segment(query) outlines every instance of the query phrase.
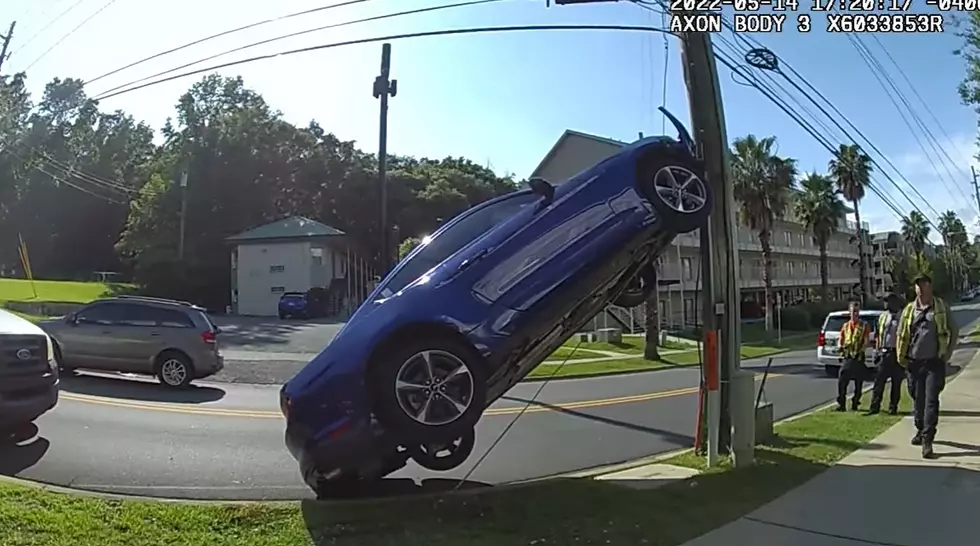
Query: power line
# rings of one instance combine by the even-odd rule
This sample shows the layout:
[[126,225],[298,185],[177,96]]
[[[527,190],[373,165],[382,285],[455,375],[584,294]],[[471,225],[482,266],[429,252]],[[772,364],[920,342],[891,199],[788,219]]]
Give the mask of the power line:
[[214,39],[275,22],[336,8],[367,2],[372,0],[347,0],[342,2],[331,4],[292,13],[279,17],[256,22],[232,29],[220,32],[149,56],[91,79],[86,83],[92,83],[117,73],[123,70],[134,67],[149,61]]
[[[174,73],[198,64],[234,53],[263,45],[315,32],[373,21],[437,11],[501,2],[510,0],[469,0],[464,2],[413,9],[398,12],[362,18],[344,22],[331,24],[311,29],[286,34],[240,46],[169,69],[112,88],[102,92],[97,96],[100,97],[112,93],[120,89]],[[85,85],[93,83],[89,81]]]
[[115,204],[124,205],[127,203],[99,194],[89,189],[68,181],[64,177],[53,174],[37,164],[33,164],[12,151],[10,147],[0,148],[0,152],[6,153],[17,159],[20,163],[45,175],[55,183],[56,187],[62,184],[93,197]]
[[56,23],[86,0],[76,0],[75,2],[56,16],[40,29],[32,35],[15,50],[11,54],[11,55],[15,54],[31,43],[36,38]]
[[27,71],[45,57],[68,38],[94,18],[100,14],[105,10],[114,4],[118,0],[110,0],[96,11],[87,17],[75,27],[60,38],[51,46],[29,64],[23,71]]
[[111,93],[99,95],[95,100],[102,100],[163,83],[195,75],[212,72],[219,69],[287,56],[347,46],[405,39],[456,35],[538,31],[618,31],[655,32],[671,34],[669,30],[655,27],[634,25],[524,25],[489,27],[474,27],[395,34],[370,38],[357,39],[312,46],[252,57],[211,66],[186,72],[130,87]]
[[120,183],[111,181],[85,172],[72,165],[67,164],[55,159],[43,152],[36,150],[39,155],[55,167],[65,172],[70,176],[74,176],[79,179],[87,181],[95,185],[126,194],[132,194],[138,191]]

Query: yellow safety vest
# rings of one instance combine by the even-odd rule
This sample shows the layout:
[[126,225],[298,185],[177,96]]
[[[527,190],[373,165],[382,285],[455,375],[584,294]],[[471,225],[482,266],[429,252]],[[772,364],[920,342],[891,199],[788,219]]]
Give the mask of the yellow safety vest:
[[865,334],[867,326],[865,321],[859,320],[853,324],[849,319],[842,329],[842,338],[841,345],[842,353],[845,357],[858,358],[863,357]]
[[885,328],[889,315],[888,311],[879,316],[878,320],[876,338],[876,343],[879,348],[884,341],[885,335]]
[[[933,305],[934,321],[936,326],[938,342],[938,357],[942,359],[946,358],[950,340],[950,332],[948,326],[948,307],[941,298],[933,297]],[[897,334],[896,346],[899,365],[907,366],[909,346],[911,340],[910,329],[915,311],[915,301],[907,304],[902,313]]]

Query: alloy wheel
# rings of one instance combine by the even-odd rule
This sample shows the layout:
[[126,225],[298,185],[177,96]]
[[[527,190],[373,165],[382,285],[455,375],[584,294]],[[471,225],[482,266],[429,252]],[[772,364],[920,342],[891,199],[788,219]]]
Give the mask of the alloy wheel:
[[396,374],[395,393],[400,407],[404,413],[417,422],[429,426],[441,426],[451,423],[461,417],[469,408],[472,402],[475,387],[471,371],[463,361],[451,353],[438,350],[427,350],[415,354],[404,362]]
[[661,168],[654,176],[654,188],[657,194],[666,205],[679,213],[690,214],[700,211],[705,205],[707,201],[707,192],[705,184],[700,177],[685,167],[676,165],[670,165]]
[[186,366],[180,360],[172,358],[165,360],[161,367],[161,377],[167,385],[174,386],[179,386],[186,380],[187,374]]

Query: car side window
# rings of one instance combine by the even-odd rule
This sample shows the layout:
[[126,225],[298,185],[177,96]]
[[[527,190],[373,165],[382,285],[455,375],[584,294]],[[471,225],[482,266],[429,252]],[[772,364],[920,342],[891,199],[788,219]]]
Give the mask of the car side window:
[[128,326],[134,326],[151,327],[156,326],[156,320],[152,313],[153,308],[146,306],[131,304],[120,304],[122,318],[121,322]]
[[404,264],[386,284],[385,289],[391,293],[396,293],[430,270],[455,254],[464,247],[477,239],[505,220],[517,214],[521,208],[537,202],[541,198],[537,193],[519,193],[475,211],[461,219],[431,240]]
[[185,314],[175,310],[143,305],[129,304],[123,304],[123,322],[127,325],[131,326],[154,327],[169,327],[186,328],[193,327],[193,321]]
[[112,303],[102,303],[87,307],[78,312],[76,316],[77,323],[81,324],[110,325],[118,323],[122,318],[120,306]]
[[190,328],[194,326],[192,319],[186,314],[172,309],[153,308],[152,311],[156,317],[156,321],[159,326],[177,328]]

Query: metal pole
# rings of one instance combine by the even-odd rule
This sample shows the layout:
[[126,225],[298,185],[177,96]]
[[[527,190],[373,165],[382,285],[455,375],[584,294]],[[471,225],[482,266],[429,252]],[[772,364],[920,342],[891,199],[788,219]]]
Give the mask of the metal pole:
[[180,218],[179,236],[178,259],[183,261],[185,244],[185,236],[187,200],[188,173],[185,168],[181,174],[179,183],[181,195]]
[[[732,408],[730,382],[740,369],[740,328],[738,250],[735,240],[735,203],[727,162],[728,147],[720,89],[712,49],[710,34],[703,32],[684,32],[682,36],[682,57],[688,91],[694,137],[705,163],[707,178],[715,197],[707,229],[702,229],[701,242],[704,281],[705,330],[716,331],[718,349],[713,362],[706,362],[705,366],[715,366],[721,381],[708,394],[709,409],[719,408],[708,412],[709,433],[713,425],[717,431],[716,447],[712,448],[709,437],[709,465],[713,450],[726,451],[734,445],[743,446],[747,435],[755,433],[741,426],[735,428],[738,439],[731,436],[733,411],[751,412],[752,408]],[[751,464],[754,451],[736,449],[736,465]],[[743,413],[740,417],[750,417]]]
[[973,183],[975,192],[975,196],[977,203],[979,209],[980,207],[980,186],[978,186],[978,179],[976,170],[971,164],[971,170],[973,178]]
[[3,41],[2,48],[0,48],[0,70],[4,62],[7,58],[7,53],[10,43],[12,39],[14,30],[16,25],[16,20],[10,24],[7,35],[0,35],[0,37]]
[[391,45],[385,42],[382,47],[380,74],[374,81],[373,90],[373,96],[380,99],[380,114],[379,137],[378,164],[380,192],[380,266],[383,271],[388,272],[391,266],[391,248],[388,223],[387,196],[387,132],[388,98],[397,95],[397,80],[389,80],[390,68]]

